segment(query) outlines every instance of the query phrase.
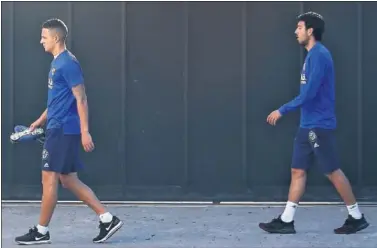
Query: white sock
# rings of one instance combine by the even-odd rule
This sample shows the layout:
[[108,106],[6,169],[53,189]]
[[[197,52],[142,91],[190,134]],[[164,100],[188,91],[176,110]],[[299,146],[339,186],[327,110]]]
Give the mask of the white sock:
[[38,232],[42,234],[43,235],[45,235],[48,231],[48,227],[44,226],[42,226],[38,224],[37,226]]
[[106,223],[111,222],[113,217],[112,214],[111,214],[108,212],[105,213],[100,215],[99,216],[99,217],[101,221],[101,222]]
[[353,205],[347,206],[348,211],[351,216],[356,219],[361,219],[362,217],[362,215],[360,211],[357,203],[356,203]]
[[285,209],[282,215],[281,216],[281,220],[284,222],[288,223],[292,221],[294,221],[293,220],[295,213],[296,210],[298,206],[299,205],[293,202],[288,201],[286,205]]

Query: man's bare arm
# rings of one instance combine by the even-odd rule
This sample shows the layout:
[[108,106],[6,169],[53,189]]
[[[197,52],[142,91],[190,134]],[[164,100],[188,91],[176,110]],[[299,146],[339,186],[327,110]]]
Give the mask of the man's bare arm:
[[31,129],[29,130],[34,130],[34,129],[44,125],[46,123],[47,119],[47,107],[46,109],[36,121],[31,124],[29,128]]
[[41,125],[44,125],[47,119],[47,107],[46,109],[39,118]]
[[87,132],[89,132],[88,119],[88,106],[87,97],[85,92],[85,88],[83,84],[80,84],[72,88],[72,91],[76,99],[77,103],[78,112],[80,120],[80,128],[82,133]]

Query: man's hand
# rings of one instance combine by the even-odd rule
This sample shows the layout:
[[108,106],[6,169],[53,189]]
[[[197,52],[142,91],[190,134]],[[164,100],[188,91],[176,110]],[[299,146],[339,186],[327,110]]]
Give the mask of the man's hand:
[[90,152],[94,150],[94,144],[92,140],[92,138],[89,132],[84,131],[84,133],[83,131],[81,135],[82,143],[83,147],[86,152]]
[[29,128],[31,132],[32,131],[33,131],[37,128],[43,125],[43,120],[39,119],[37,120],[31,124]]
[[45,123],[47,119],[47,108],[38,119],[30,125],[29,129],[31,130],[29,131],[33,131],[37,128],[45,124]]
[[281,114],[278,110],[276,110],[272,112],[268,115],[267,120],[267,122],[271,125],[276,125],[276,122],[280,119],[282,115]]

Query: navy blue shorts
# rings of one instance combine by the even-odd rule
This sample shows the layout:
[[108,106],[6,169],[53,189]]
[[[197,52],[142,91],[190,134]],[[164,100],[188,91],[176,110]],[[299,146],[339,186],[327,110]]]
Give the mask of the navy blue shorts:
[[46,138],[43,149],[42,156],[42,170],[51,171],[62,174],[67,174],[75,172],[82,168],[82,164],[80,160],[79,156],[81,141],[81,135],[69,135],[64,133],[62,128],[54,128],[46,131]]
[[336,140],[334,130],[317,128],[309,129],[299,128],[295,138],[293,155],[292,162],[292,168],[307,170],[315,161],[319,167],[320,171],[325,174],[328,174],[340,168],[339,160],[337,152],[336,144]]

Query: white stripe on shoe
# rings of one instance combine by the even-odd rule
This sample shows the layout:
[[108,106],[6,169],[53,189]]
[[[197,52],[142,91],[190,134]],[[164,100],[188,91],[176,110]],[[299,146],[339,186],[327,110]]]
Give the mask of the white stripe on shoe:
[[120,222],[115,226],[111,230],[105,237],[100,240],[96,241],[92,241],[95,243],[101,243],[107,240],[108,239],[117,231],[123,226],[123,222],[122,221],[118,221]]

